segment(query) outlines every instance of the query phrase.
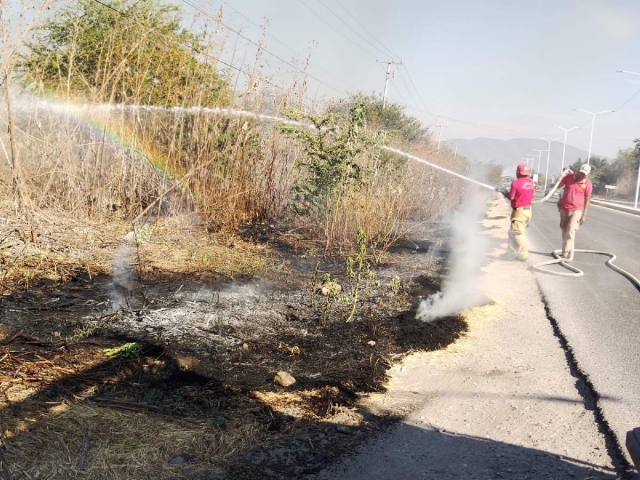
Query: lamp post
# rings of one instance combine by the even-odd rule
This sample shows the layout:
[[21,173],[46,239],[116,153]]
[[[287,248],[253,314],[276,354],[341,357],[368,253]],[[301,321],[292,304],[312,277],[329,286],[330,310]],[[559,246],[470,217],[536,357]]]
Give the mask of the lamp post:
[[593,132],[594,131],[595,119],[596,116],[602,114],[615,113],[615,111],[608,111],[592,112],[587,110],[581,109],[574,109],[572,110],[583,112],[592,115],[591,130],[589,148],[587,162],[587,164],[590,164],[590,160],[592,148]]
[[[638,174],[634,204],[634,208],[638,209],[638,204],[640,189],[640,164],[639,162]],[[631,71],[626,71],[622,70],[624,71],[618,71],[618,73],[623,73],[632,74],[640,77],[640,73],[635,72]]]
[[546,169],[545,176],[544,191],[546,192],[547,185],[548,181],[548,175],[550,158],[550,154],[551,140],[546,139],[546,138],[541,137],[539,138],[547,142],[548,142],[547,157]]
[[534,151],[539,153],[537,153],[538,157],[538,167],[537,172],[539,176],[540,170],[540,166],[542,153],[548,150],[535,149],[531,149]]
[[525,154],[525,157],[527,157],[527,165],[529,165],[529,161],[531,161],[531,165],[533,168],[533,158],[528,158],[531,157],[535,157],[535,155],[531,154]]
[[563,152],[562,160],[561,173],[564,168],[565,157],[567,136],[568,132],[577,129],[582,128],[580,127],[573,127],[566,129],[560,126],[554,125],[554,128],[558,128],[564,131],[564,135]]

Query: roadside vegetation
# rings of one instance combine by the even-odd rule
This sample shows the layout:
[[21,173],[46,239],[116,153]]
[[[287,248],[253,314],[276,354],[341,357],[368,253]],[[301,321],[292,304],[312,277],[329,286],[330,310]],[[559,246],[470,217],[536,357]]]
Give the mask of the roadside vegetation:
[[[25,44],[14,57],[12,101],[11,137],[5,142],[17,145],[6,157],[1,171],[4,201],[16,201],[28,219],[39,225],[46,219],[68,217],[77,221],[125,223],[194,212],[209,232],[235,233],[243,225],[288,221],[303,226],[308,233],[321,239],[326,254],[342,250],[351,243],[357,229],[363,228],[374,250],[383,252],[406,232],[406,219],[413,214],[432,221],[455,202],[464,186],[457,181],[379,149],[385,143],[429,158],[457,171],[467,171],[467,162],[462,158],[453,159],[450,151],[434,152],[428,129],[393,103],[383,109],[379,97],[356,94],[336,104],[319,105],[311,112],[304,104],[306,83],[301,79],[294,80],[286,91],[274,91],[260,71],[260,58],[256,58],[249,78],[241,77],[245,90],[239,90],[238,81],[216,61],[226,45],[219,42],[221,26],[213,24],[193,33],[182,28],[184,15],[177,7],[159,2],[113,1],[110,9],[92,0],[74,0],[57,7],[56,14],[34,27]],[[230,107],[294,118],[321,127],[319,131],[260,123],[254,119],[214,114],[201,109],[187,110],[175,109]],[[138,105],[167,108],[146,109],[77,108],[81,104]]]
[[[177,470],[167,461],[183,450],[196,457],[197,470],[236,468],[238,455],[281,439],[313,423],[368,421],[356,406],[360,393],[383,390],[387,368],[409,351],[441,349],[464,333],[466,324],[457,315],[440,324],[421,325],[413,319],[414,299],[437,291],[443,268],[426,240],[411,241],[412,232],[440,235],[431,224],[465,196],[462,181],[381,149],[387,144],[466,175],[470,164],[444,146],[437,152],[429,129],[392,102],[383,108],[381,98],[357,93],[341,100],[309,103],[304,66],[282,87],[263,68],[262,50],[241,73],[221,62],[222,53],[236,49],[217,12],[216,20],[190,19],[176,6],[159,0],[66,1],[55,3],[39,20],[26,3],[23,15],[10,24],[7,5],[2,3],[2,87],[0,187],[0,299],[6,316],[0,329],[0,422],[0,461],[6,475],[22,474],[26,478],[168,478]],[[274,372],[285,368],[298,378],[294,388],[274,385]],[[229,109],[272,115],[288,121],[267,123],[251,115],[230,115]],[[329,444],[337,452],[345,450],[345,437]],[[414,254],[422,253],[418,269]]]
[[[591,157],[590,164],[592,168],[592,172],[589,177],[593,184],[595,193],[599,195],[606,195],[606,185],[619,187],[614,192],[608,192],[622,198],[633,198],[635,192],[640,162],[640,139],[636,139],[634,147],[618,151],[617,156],[613,159],[607,159],[603,157],[595,156]],[[571,166],[573,171],[577,171],[584,161],[580,159]]]

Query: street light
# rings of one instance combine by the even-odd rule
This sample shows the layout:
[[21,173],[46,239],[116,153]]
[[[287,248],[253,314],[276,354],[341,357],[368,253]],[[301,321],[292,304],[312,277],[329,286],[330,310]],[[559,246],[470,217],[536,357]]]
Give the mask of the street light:
[[551,140],[546,139],[546,138],[541,137],[539,138],[547,142],[548,142],[547,157],[546,170],[545,174],[545,178],[544,191],[546,192],[547,185],[548,181],[548,175],[550,158],[550,154]]
[[529,161],[531,161],[531,165],[533,168],[533,158],[528,158],[531,157],[535,157],[535,155],[531,154],[525,154],[525,157],[527,157],[527,165],[529,165]]
[[[549,150],[533,149],[531,150],[538,152],[538,167],[537,172],[539,176],[540,170],[540,166],[542,153],[547,151]],[[539,178],[538,179],[539,181]]]
[[[634,208],[638,209],[638,202],[640,190],[640,162],[639,164],[638,175],[636,188],[634,204]],[[640,77],[640,73],[635,72],[631,71],[627,71],[621,70],[623,71],[618,71],[618,73],[623,73],[632,74]]]
[[575,108],[572,110],[576,111],[580,111],[592,115],[592,121],[590,138],[589,149],[587,160],[587,164],[590,164],[590,161],[592,146],[593,135],[595,120],[596,115],[612,113],[615,113],[615,111],[608,111],[592,112],[587,110],[581,109],[575,109]]
[[560,126],[554,125],[554,128],[558,128],[564,131],[564,138],[563,151],[562,162],[561,173],[564,168],[565,157],[566,147],[567,136],[568,132],[576,129],[580,129],[582,127],[573,127],[566,129]]

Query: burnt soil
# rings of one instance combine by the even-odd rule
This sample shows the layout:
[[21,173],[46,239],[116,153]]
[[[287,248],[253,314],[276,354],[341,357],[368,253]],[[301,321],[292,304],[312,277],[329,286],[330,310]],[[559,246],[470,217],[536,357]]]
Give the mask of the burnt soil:
[[[329,272],[349,292],[342,261],[310,255],[294,245],[275,242],[281,268],[259,277],[237,281],[147,273],[124,278],[76,276],[66,283],[48,282],[0,298],[0,308],[4,342],[0,342],[0,392],[15,416],[24,411],[35,417],[45,406],[63,402],[85,402],[153,415],[186,419],[215,418],[224,436],[226,418],[249,418],[263,427],[265,445],[242,449],[223,463],[225,473],[208,473],[201,468],[180,467],[172,478],[297,478],[317,471],[394,418],[377,416],[358,405],[359,398],[365,393],[383,391],[387,371],[394,362],[412,350],[436,350],[451,344],[466,331],[466,323],[456,315],[429,324],[414,319],[418,299],[438,291],[446,270],[446,231],[433,224],[421,229],[414,239],[397,244],[383,263],[372,268],[380,285],[372,285],[361,295],[353,321],[345,322],[351,306],[335,301],[323,323],[324,297],[312,287],[313,280]],[[141,347],[141,356],[109,358],[103,349],[116,347],[134,341]],[[295,377],[296,383],[286,389],[273,382],[277,371],[286,371]],[[5,443],[3,455],[10,461],[20,450]],[[277,399],[297,394],[298,400],[290,405]],[[391,287],[393,276],[401,280],[400,290]],[[344,412],[354,412],[353,421],[344,421]]]

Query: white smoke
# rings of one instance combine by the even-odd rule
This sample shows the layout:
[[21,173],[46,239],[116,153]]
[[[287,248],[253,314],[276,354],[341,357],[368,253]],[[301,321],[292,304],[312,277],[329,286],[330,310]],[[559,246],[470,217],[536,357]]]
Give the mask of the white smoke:
[[113,309],[117,310],[127,305],[129,295],[134,281],[133,277],[132,266],[134,262],[135,250],[135,233],[131,230],[123,239],[123,241],[116,251],[112,263],[112,282],[110,291],[110,295]]
[[443,221],[449,225],[451,232],[449,265],[450,269],[448,282],[441,292],[436,293],[421,301],[417,310],[416,318],[423,321],[430,322],[442,317],[456,313],[481,304],[486,298],[479,283],[480,268],[490,247],[488,238],[480,234],[480,219],[485,210],[487,195],[478,189],[474,189],[470,192],[461,208],[447,216]]

